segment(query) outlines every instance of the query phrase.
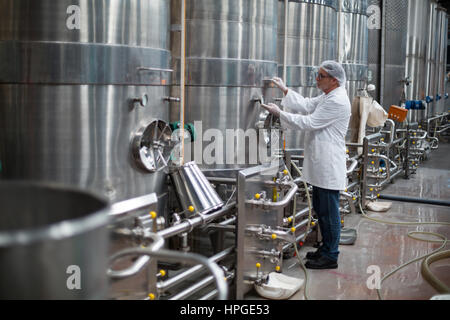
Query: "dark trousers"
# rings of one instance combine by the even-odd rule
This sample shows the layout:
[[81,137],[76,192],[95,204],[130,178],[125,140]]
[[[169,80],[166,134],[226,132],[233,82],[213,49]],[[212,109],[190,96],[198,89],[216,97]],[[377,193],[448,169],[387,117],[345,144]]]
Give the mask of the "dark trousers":
[[321,254],[333,260],[337,261],[339,253],[338,246],[339,248],[341,225],[341,221],[339,209],[339,201],[340,191],[330,190],[317,187],[313,187],[313,207],[318,217],[320,230],[322,234],[323,243],[320,249],[319,248]]

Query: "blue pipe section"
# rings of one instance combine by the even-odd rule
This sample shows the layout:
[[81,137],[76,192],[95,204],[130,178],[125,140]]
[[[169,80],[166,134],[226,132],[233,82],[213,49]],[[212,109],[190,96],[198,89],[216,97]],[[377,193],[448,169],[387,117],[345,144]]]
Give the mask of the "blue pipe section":
[[408,110],[425,110],[426,108],[424,101],[418,100],[410,100],[405,102],[405,108]]

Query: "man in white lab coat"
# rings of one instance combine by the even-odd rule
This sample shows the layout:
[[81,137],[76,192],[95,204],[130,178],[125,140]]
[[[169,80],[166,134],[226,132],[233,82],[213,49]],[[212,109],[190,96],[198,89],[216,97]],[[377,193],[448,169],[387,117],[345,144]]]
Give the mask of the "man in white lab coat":
[[346,189],[346,148],[345,139],[351,114],[351,106],[345,86],[346,82],[345,72],[341,65],[334,61],[325,61],[321,65],[316,78],[318,88],[322,90],[323,94],[314,98],[306,98],[286,87],[281,79],[274,77],[273,82],[282,90],[285,96],[281,104],[285,109],[295,113],[283,111],[275,104],[263,105],[269,112],[279,117],[284,128],[305,131],[305,144],[303,168],[303,177],[306,182],[313,186],[313,207],[319,219],[319,225],[323,239],[322,246],[315,252],[309,252],[306,257],[309,261],[304,265],[309,269],[333,269],[338,267],[338,262],[341,222],[339,208],[339,199],[340,191]]

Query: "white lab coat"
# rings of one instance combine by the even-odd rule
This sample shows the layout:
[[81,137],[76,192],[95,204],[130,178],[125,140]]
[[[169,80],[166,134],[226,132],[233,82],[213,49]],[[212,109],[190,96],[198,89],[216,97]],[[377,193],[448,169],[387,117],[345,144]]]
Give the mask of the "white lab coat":
[[314,186],[331,190],[345,190],[347,183],[346,174],[347,170],[346,163],[346,136],[349,124],[349,120],[351,115],[351,106],[345,87],[338,87],[327,95],[323,94],[314,98],[305,98],[290,89],[287,95],[282,101],[282,105],[286,110],[297,113],[280,112],[281,125],[285,128],[305,131],[305,146],[303,168],[303,179],[308,183]]

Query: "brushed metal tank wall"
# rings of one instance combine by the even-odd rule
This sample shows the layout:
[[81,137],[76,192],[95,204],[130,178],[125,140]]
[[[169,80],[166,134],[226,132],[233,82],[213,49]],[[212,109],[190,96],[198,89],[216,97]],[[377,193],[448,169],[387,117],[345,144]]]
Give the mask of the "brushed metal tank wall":
[[[79,187],[108,196],[114,202],[152,192],[164,193],[165,174],[149,174],[137,168],[132,159],[130,146],[133,135],[142,127],[156,119],[169,120],[168,105],[163,102],[162,98],[169,95],[169,74],[139,70],[140,67],[168,69],[170,65],[169,38],[169,2],[165,0],[122,1],[82,0],[73,6],[74,0],[0,0],[0,115],[0,158],[3,168],[1,177],[7,179],[24,179],[55,182]],[[133,100],[146,93],[150,100],[145,108],[133,104]]]
[[368,7],[367,11],[368,15],[368,83],[376,85],[376,90],[371,93],[375,100],[380,101],[380,83],[381,49],[381,23],[382,15],[381,17],[382,0],[368,0]]
[[[337,0],[302,0],[302,1],[289,1],[289,17],[287,33],[288,37],[286,63],[286,83],[288,87],[298,92],[306,97],[314,97],[322,93],[317,87],[316,78],[316,73],[321,63],[326,60],[335,60],[337,52]],[[284,40],[285,42],[285,5],[284,1],[278,1],[278,75],[283,78]],[[287,149],[303,148],[303,135],[297,131],[289,130],[285,134],[286,146]]]
[[385,13],[385,41],[384,82],[383,106],[388,109],[392,105],[399,105],[402,99],[402,95],[404,91],[405,66],[406,55],[408,0],[390,0],[385,2],[384,15]]
[[[427,87],[426,67],[427,49],[429,34],[429,23],[428,19],[430,6],[428,1],[418,0],[410,0],[408,3],[408,24],[407,35],[406,58],[406,76],[411,82],[409,86],[406,86],[406,100],[425,100],[427,95],[426,87]],[[410,110],[408,114],[408,118],[410,122],[417,122],[423,120],[426,116],[426,110]]]
[[367,13],[368,4],[367,0],[344,0],[340,2],[338,22],[339,31],[338,48],[338,61],[342,63],[347,75],[347,88],[350,101],[357,95],[357,90],[365,87],[368,80],[368,31],[367,22],[368,18]]
[[[192,123],[202,121],[202,128],[195,127],[199,134],[198,138],[202,139],[201,133],[214,128],[226,138],[226,130],[243,130],[254,129],[262,109],[253,100],[261,97],[265,79],[277,75],[276,50],[277,28],[277,0],[225,0],[218,2],[214,0],[191,0],[186,2],[186,88],[185,123]],[[214,162],[209,163],[200,159],[195,159],[200,167],[209,169],[245,167],[257,163],[249,163],[249,147],[236,141],[234,162],[226,161],[225,147],[221,156],[221,143],[217,145]],[[180,31],[172,31],[172,46],[173,66],[176,86],[180,84]],[[181,22],[181,1],[172,0],[172,30],[179,30]],[[171,121],[179,121],[179,104],[171,107]],[[237,154],[246,154],[246,163],[238,163]],[[203,141],[202,150],[206,148],[213,141]],[[179,87],[174,87],[174,95],[179,94]]]
[[437,85],[436,87],[437,91],[437,95],[439,95],[439,100],[436,104],[436,109],[434,110],[434,114],[437,115],[447,112],[446,103],[448,100],[445,99],[445,81],[446,73],[447,53],[448,31],[448,22],[447,13],[445,9],[438,7],[438,30],[437,32],[438,42],[437,46],[438,50],[436,60],[436,67]]

